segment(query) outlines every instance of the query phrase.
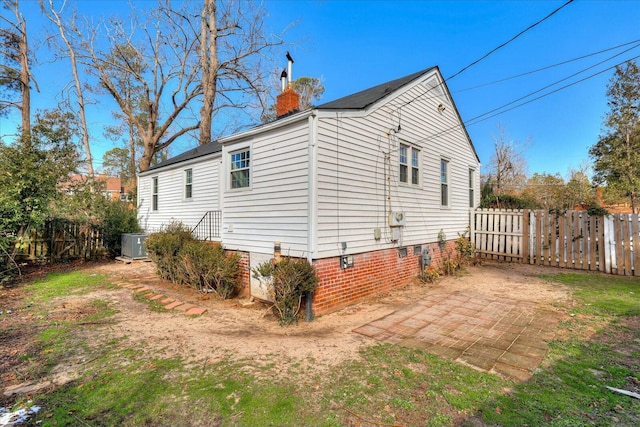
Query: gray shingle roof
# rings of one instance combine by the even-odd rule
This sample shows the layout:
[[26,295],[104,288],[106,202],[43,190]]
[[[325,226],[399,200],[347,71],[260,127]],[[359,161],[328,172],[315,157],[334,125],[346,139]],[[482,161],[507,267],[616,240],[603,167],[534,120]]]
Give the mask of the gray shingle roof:
[[320,110],[335,109],[343,109],[350,110],[363,109],[387,96],[403,86],[409,83],[436,68],[435,66],[430,68],[423,70],[401,78],[384,83],[330,102],[319,105],[315,108]]
[[163,168],[167,166],[200,157],[215,153],[222,151],[222,146],[216,141],[211,142],[211,143],[199,146],[193,149],[187,151],[158,164],[149,168],[149,171],[156,169]]

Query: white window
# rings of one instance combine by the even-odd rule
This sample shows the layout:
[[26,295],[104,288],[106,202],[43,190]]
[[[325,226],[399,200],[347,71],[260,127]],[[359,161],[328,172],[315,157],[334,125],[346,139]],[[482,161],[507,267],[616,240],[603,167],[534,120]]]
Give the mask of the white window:
[[419,185],[420,181],[420,170],[419,166],[420,162],[420,151],[416,148],[401,144],[400,143],[399,154],[399,178],[402,183],[410,183],[414,185]]
[[158,177],[153,177],[152,180],[152,208],[153,212],[158,210]]
[[475,172],[473,169],[469,169],[469,207],[473,208],[475,207],[474,186],[474,176]]
[[187,169],[186,168],[184,178],[185,176],[185,191],[184,195],[185,199],[190,199],[192,198],[193,190],[193,176],[192,169]]
[[248,148],[240,151],[230,153],[230,169],[231,187],[232,189],[241,188],[246,188],[250,186],[250,149]]
[[446,159],[441,159],[441,206],[449,206],[449,199],[448,190],[449,190],[448,183],[449,163]]

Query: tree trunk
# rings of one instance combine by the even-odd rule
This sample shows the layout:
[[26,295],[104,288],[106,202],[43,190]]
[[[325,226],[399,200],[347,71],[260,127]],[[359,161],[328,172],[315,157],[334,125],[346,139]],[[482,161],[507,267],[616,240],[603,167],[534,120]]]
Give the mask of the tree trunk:
[[211,142],[212,134],[211,130],[212,126],[213,105],[215,100],[217,88],[218,61],[217,56],[217,35],[216,12],[216,5],[215,0],[204,0],[204,6],[201,19],[200,59],[202,70],[203,105],[200,112],[201,114],[199,130],[200,132],[199,144],[203,145]]
[[59,14],[55,9],[53,4],[53,0],[49,0],[49,10],[45,10],[44,6],[41,2],[42,9],[49,20],[57,26],[61,37],[67,48],[69,57],[71,64],[71,69],[75,84],[79,112],[83,146],[86,154],[87,170],[90,177],[94,177],[94,171],[92,163],[92,157],[90,148],[88,128],[86,120],[85,109],[85,105],[82,87],[77,68],[77,63],[75,50],[65,33],[64,27]]
[[136,160],[136,147],[135,132],[133,124],[130,122],[128,123],[129,133],[129,145],[130,155],[129,170],[131,190],[137,190]]
[[31,126],[30,121],[30,75],[28,57],[28,48],[26,27],[26,23],[24,19],[20,14],[18,10],[18,3],[16,0],[15,9],[16,17],[18,21],[17,25],[19,26],[20,34],[19,46],[20,64],[20,80],[22,101],[21,106],[22,129],[23,135],[30,139]]

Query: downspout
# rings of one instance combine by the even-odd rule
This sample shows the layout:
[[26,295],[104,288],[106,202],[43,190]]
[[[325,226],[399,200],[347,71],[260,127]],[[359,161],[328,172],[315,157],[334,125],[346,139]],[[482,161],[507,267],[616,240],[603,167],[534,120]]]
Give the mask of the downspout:
[[[307,243],[307,260],[312,265],[315,252],[316,240],[317,216],[317,193],[316,148],[317,122],[315,112],[308,117],[308,176],[307,180],[308,184],[308,206]],[[305,296],[306,305],[305,306],[305,321],[310,323],[313,319],[313,312],[312,308],[313,292],[307,292]]]

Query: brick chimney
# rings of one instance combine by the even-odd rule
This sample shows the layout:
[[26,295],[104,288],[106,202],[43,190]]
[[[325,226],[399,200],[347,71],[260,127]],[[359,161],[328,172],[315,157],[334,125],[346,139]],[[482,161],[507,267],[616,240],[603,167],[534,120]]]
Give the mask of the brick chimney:
[[281,88],[282,92],[276,97],[276,112],[277,118],[299,110],[299,95],[294,90],[292,86],[292,64],[294,62],[288,51],[286,57],[288,61],[288,70],[283,70],[281,77]]

